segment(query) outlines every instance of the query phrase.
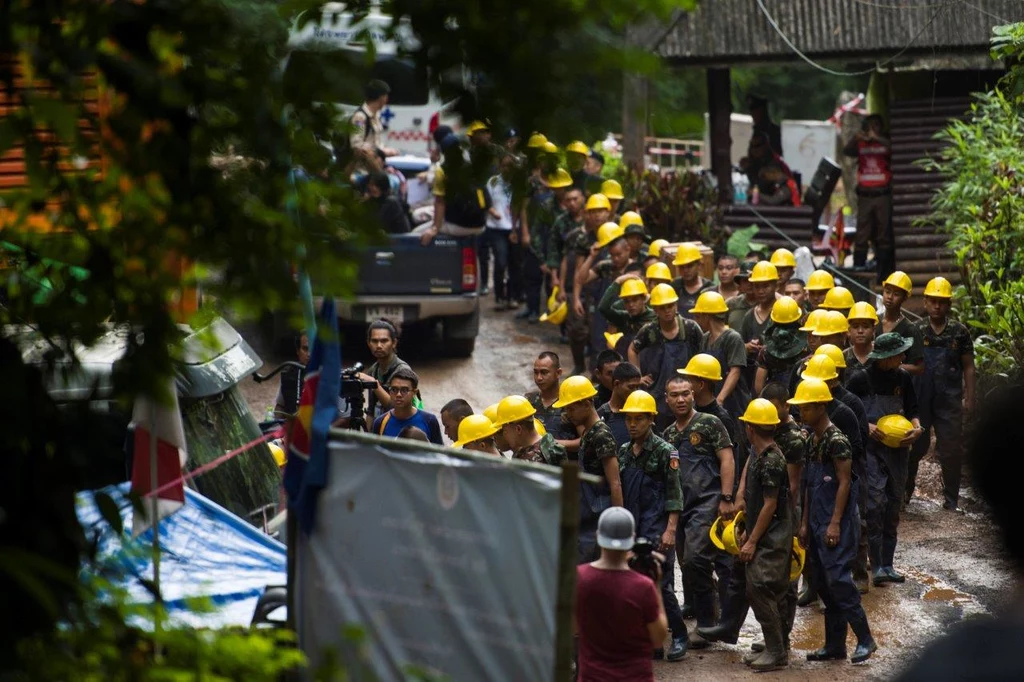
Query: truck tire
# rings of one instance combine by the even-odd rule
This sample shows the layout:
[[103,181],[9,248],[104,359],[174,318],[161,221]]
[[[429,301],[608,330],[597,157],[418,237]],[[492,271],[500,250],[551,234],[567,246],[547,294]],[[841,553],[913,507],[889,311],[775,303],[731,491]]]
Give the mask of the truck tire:
[[442,327],[442,336],[445,353],[453,357],[464,358],[471,356],[474,350],[477,335],[479,331],[479,306],[471,314],[454,317],[445,318]]

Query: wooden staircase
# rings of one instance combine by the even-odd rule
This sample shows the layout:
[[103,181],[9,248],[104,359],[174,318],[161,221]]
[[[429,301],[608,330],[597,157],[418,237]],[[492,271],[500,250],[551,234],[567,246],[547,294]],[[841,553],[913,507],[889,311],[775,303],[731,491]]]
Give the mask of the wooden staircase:
[[922,304],[921,291],[928,280],[941,274],[955,285],[961,280],[952,252],[946,247],[949,237],[926,222],[921,225],[915,224],[931,215],[931,199],[943,182],[943,177],[935,172],[928,172],[918,166],[917,162],[939,151],[943,145],[934,139],[935,133],[945,127],[951,119],[963,117],[971,105],[968,96],[930,99],[895,101],[890,108],[890,128],[892,147],[893,226],[895,239],[897,268],[906,272],[913,281],[915,295],[907,302],[911,310],[920,310]]
[[[793,207],[789,206],[780,207],[776,206],[758,205],[752,207],[746,204],[733,204],[725,207],[724,222],[732,230],[740,229],[755,225],[760,228],[754,241],[764,244],[769,252],[781,247],[793,250],[792,244],[769,227],[765,219],[769,220],[788,236],[801,245],[810,246],[813,210],[810,206]],[[756,215],[755,210],[762,215]]]

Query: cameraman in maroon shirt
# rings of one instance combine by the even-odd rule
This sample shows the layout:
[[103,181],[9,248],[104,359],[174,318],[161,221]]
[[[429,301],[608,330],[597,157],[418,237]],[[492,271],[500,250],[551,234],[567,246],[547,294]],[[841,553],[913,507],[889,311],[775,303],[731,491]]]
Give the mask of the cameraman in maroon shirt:
[[611,507],[600,515],[597,532],[597,543],[601,550],[601,559],[577,567],[576,625],[579,636],[578,682],[654,682],[652,656],[654,648],[663,646],[668,633],[667,618],[659,589],[651,578],[630,569],[627,560],[635,539],[635,523],[632,514],[622,507]]

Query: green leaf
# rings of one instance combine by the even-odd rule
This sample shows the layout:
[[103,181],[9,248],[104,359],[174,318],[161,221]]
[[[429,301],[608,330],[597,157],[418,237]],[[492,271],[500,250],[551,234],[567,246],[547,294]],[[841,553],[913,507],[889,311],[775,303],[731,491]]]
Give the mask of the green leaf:
[[101,515],[111,527],[115,533],[119,535],[123,534],[123,519],[119,507],[109,494],[102,492],[98,492],[94,494],[94,500]]

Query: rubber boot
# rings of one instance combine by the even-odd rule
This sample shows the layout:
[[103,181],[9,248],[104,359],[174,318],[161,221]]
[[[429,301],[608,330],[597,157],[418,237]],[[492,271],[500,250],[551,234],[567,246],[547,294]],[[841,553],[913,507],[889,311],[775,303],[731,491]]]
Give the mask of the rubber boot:
[[782,668],[789,665],[788,654],[784,651],[778,654],[774,654],[767,650],[760,654],[758,658],[751,662],[750,667],[757,672],[766,672]]
[[858,643],[855,650],[851,656],[851,663],[859,663],[865,661],[878,649],[871,633],[867,617],[862,607],[858,607],[849,613],[847,617],[851,628],[857,638]]
[[825,642],[823,647],[815,651],[808,653],[806,657],[808,661],[815,661],[838,660],[846,658],[846,648],[845,643],[847,622],[845,618],[827,609],[825,613]]

